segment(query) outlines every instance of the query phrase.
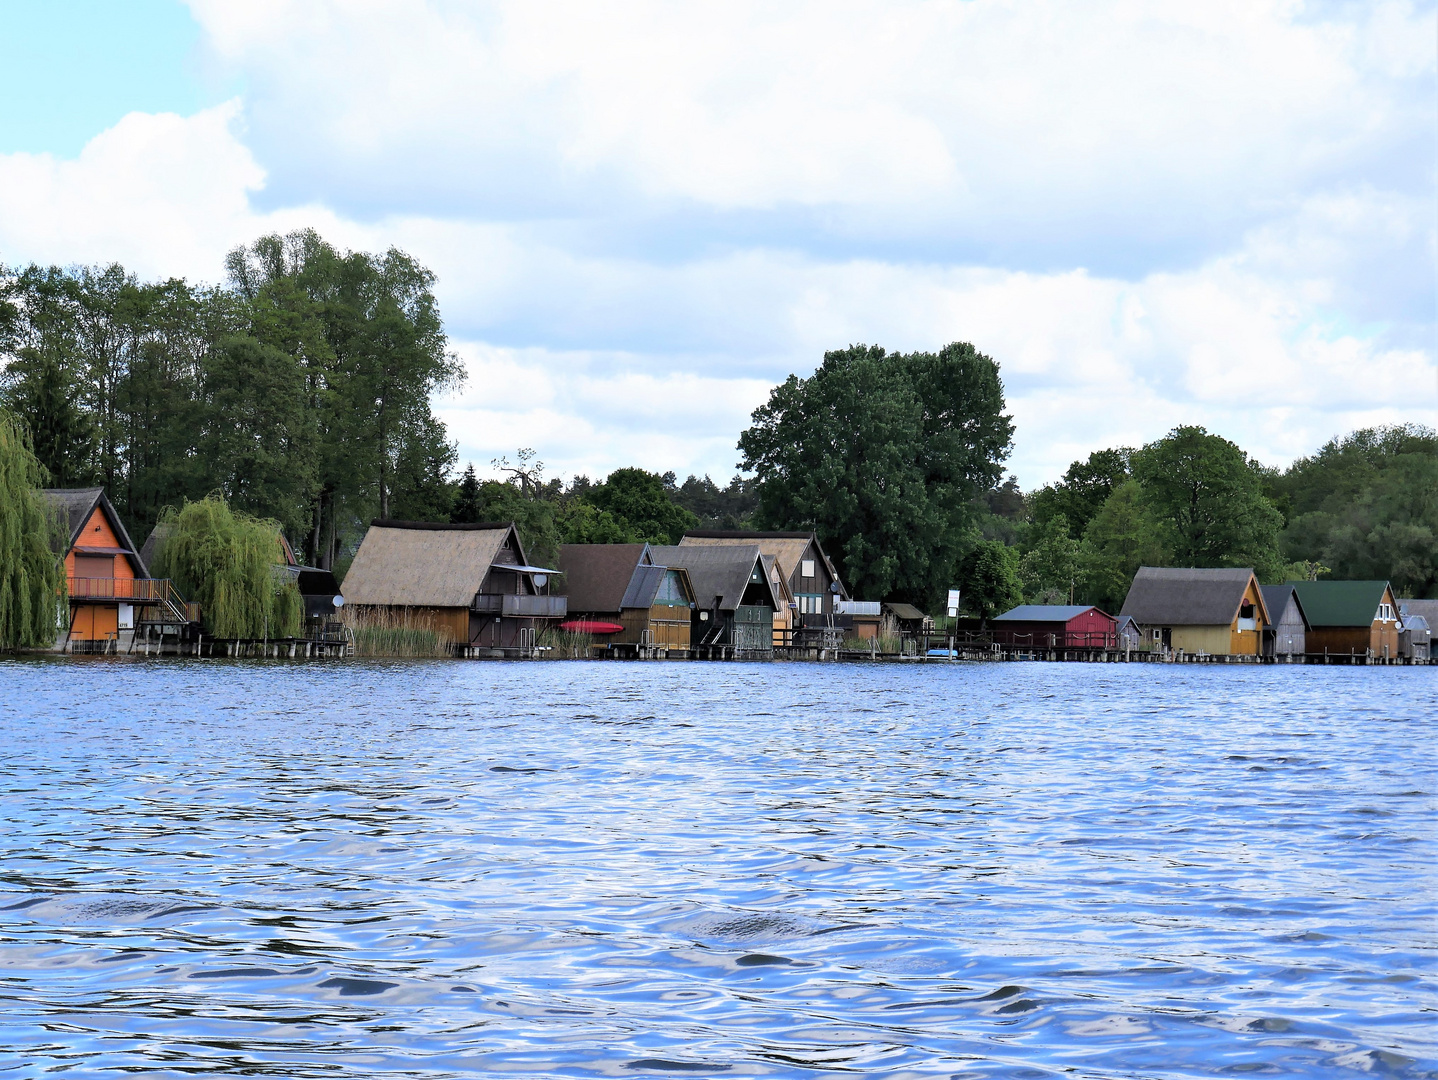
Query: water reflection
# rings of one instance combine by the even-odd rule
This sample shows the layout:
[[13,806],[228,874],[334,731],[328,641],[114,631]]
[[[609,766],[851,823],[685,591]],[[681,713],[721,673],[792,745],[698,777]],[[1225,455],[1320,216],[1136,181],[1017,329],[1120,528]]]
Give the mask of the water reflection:
[[310,664],[82,660],[0,662],[5,830],[0,836],[0,1069],[37,1073],[323,1077],[814,1075],[961,1076],[1438,1075],[1433,966],[1435,682],[1427,669],[1195,669],[1045,665],[947,665],[920,670],[858,665]]

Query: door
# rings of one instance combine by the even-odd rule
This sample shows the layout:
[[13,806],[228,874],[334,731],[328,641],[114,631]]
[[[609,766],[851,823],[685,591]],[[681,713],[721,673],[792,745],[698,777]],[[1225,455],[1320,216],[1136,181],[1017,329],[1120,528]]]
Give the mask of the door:
[[772,651],[773,641],[773,629],[772,610],[766,606],[750,605],[742,605],[735,610],[733,646],[738,650],[753,651]]

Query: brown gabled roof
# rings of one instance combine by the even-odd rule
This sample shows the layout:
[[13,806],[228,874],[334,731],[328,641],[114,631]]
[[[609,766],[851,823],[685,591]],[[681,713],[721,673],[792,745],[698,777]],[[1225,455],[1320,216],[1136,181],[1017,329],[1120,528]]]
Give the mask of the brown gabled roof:
[[617,613],[622,609],[624,597],[640,563],[649,561],[649,546],[644,543],[627,544],[584,544],[562,545],[559,551],[559,568],[564,575],[564,588],[568,598],[569,613]]
[[51,507],[59,512],[62,524],[67,528],[66,553],[75,546],[81,532],[97,505],[101,508],[108,522],[123,546],[112,554],[124,554],[130,561],[137,576],[144,578],[149,576],[145,561],[137,551],[121,520],[106,496],[103,487],[81,489],[43,489],[43,494]]
[[[757,544],[764,555],[773,557],[777,560],[786,579],[795,576],[807,548],[812,544],[818,559],[824,563],[829,574],[843,586],[836,569],[822,547],[816,532],[782,531],[764,532],[754,531],[695,530],[685,533],[679,546],[708,546]],[[841,597],[847,598],[847,591],[841,591]]]
[[455,525],[377,520],[372,523],[341,586],[348,604],[436,607],[469,607],[505,540],[512,539],[516,556],[522,563],[524,556],[513,523],[487,523]]
[[[1236,617],[1249,583],[1254,580],[1253,570],[1245,568],[1168,568],[1140,567],[1125,600],[1121,613],[1144,625],[1228,625]],[[1259,601],[1266,623],[1270,621],[1260,593]]]
[[719,611],[733,611],[739,604],[757,564],[774,608],[778,610],[780,602],[767,575],[763,573],[760,549],[757,544],[711,546],[651,546],[650,552],[655,564],[686,568],[693,586],[695,601],[700,608],[713,608],[717,596]]

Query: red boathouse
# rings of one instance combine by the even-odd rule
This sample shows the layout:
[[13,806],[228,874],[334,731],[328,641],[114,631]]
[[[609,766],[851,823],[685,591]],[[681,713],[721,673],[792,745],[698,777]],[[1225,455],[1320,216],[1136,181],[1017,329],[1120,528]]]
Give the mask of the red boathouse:
[[991,621],[993,642],[1018,648],[1111,650],[1117,648],[1117,632],[1116,619],[1092,605],[1035,605],[1019,605]]

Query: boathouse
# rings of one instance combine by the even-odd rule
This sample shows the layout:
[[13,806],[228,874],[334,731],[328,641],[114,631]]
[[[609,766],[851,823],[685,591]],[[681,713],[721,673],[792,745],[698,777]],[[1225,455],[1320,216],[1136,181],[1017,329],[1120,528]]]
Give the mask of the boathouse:
[[1265,631],[1263,655],[1288,657],[1305,655],[1309,624],[1298,596],[1292,584],[1261,587],[1263,598],[1272,622]]
[[1132,618],[1140,629],[1142,646],[1156,652],[1181,651],[1191,654],[1260,656],[1264,629],[1271,623],[1253,569],[1140,567],[1125,599],[1121,614]]
[[527,564],[514,523],[445,524],[377,519],[372,522],[342,584],[346,607],[353,609],[355,619],[389,620],[433,629],[457,645],[500,649],[533,648],[538,630],[562,620],[566,613],[566,597],[550,594],[550,579],[557,571]]
[[695,599],[691,630],[691,646],[697,650],[708,650],[708,655],[730,654],[736,658],[768,658],[774,654],[774,615],[781,602],[767,571],[758,544],[723,544],[719,545],[656,546],[649,549],[656,564],[683,568],[688,571]]
[[655,564],[649,544],[567,544],[560,548],[558,560],[567,599],[567,618],[559,627],[570,632],[592,634],[597,644],[645,647],[667,650],[689,650],[695,594],[686,569]]
[[1398,606],[1388,581],[1312,581],[1290,582],[1300,600],[1309,625],[1306,637],[1306,652],[1311,655],[1347,655],[1351,657],[1395,657],[1399,655],[1399,617]]
[[[793,627],[830,625],[835,601],[850,599],[832,562],[824,552],[816,534],[812,532],[778,532],[701,530],[686,533],[680,542],[680,547],[757,545],[764,556],[772,558],[787,584],[794,606]],[[787,612],[782,612],[776,624],[781,630],[787,620]]]
[[154,581],[102,487],[79,489],[46,489],[43,495],[58,515],[67,537],[64,558],[69,595],[68,630],[58,645],[70,651],[116,651],[124,640],[132,637],[139,615],[148,608],[160,608],[184,619],[184,606],[167,581]]
[[990,624],[993,642],[1019,649],[1032,648],[1038,650],[1112,650],[1117,648],[1116,619],[1092,605],[1055,605],[1027,604],[1018,606],[994,618]]

